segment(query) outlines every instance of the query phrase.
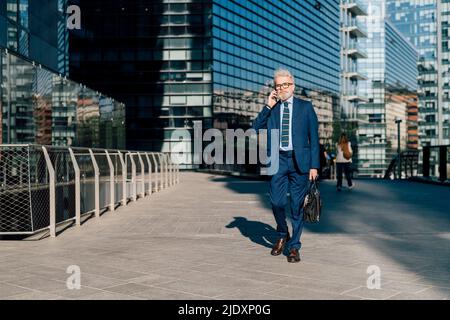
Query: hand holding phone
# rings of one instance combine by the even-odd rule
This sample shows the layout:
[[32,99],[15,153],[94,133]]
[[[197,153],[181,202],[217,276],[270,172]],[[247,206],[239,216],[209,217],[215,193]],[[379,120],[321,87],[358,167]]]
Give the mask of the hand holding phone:
[[271,108],[278,102],[279,98],[278,99],[278,94],[276,90],[273,90],[270,94],[267,103],[267,105]]

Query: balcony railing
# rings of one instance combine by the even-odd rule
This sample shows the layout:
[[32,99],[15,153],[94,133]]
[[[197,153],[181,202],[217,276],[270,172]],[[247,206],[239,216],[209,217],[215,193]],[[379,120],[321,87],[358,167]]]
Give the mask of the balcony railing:
[[343,96],[345,100],[352,101],[368,102],[368,97],[366,93],[362,93],[357,89],[350,89],[342,93],[342,97]]
[[355,15],[367,15],[367,6],[363,1],[359,0],[344,0],[342,5]]
[[347,77],[353,79],[366,80],[368,76],[367,77],[367,73],[360,71],[355,67],[352,67],[346,70],[342,70],[344,77]]
[[171,162],[170,155],[161,153],[97,149],[60,147],[36,145],[0,145],[0,235],[18,234],[29,235],[48,230],[51,237],[56,237],[56,228],[63,224],[74,223],[80,227],[82,217],[89,215],[99,218],[101,211],[107,210],[114,211],[117,205],[124,205],[175,184],[179,182],[179,166]]
[[356,19],[346,24],[345,23],[341,23],[341,28],[344,30],[357,37],[367,37],[367,27],[365,23],[357,20]]
[[402,152],[393,158],[384,176],[385,179],[405,179],[412,178],[417,180],[435,182],[446,184],[450,185],[450,145],[442,145],[438,146],[424,146],[422,152],[415,150],[410,150]]
[[358,45],[358,43],[349,43],[345,50],[348,56],[354,56],[358,58],[367,58],[367,52]]

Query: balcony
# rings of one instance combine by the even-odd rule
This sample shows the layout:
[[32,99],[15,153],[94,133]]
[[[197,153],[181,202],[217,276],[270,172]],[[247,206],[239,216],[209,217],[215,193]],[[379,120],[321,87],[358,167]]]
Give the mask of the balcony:
[[352,43],[346,48],[344,48],[344,53],[353,58],[367,58],[367,54],[365,50],[361,49],[357,44],[358,43]]
[[356,37],[360,38],[363,37],[367,37],[367,28],[365,24],[357,21],[353,21],[351,24],[347,25],[341,25],[341,31],[350,33],[350,35]]
[[367,6],[360,0],[342,0],[345,2],[341,4],[341,8],[347,9],[350,12],[354,15],[367,15]]
[[436,113],[439,111],[435,108],[430,108],[420,107],[418,108],[419,113]]
[[437,96],[433,96],[429,95],[430,96],[422,96],[421,95],[420,100],[425,101],[435,101],[437,100]]
[[344,99],[351,102],[361,102],[365,103],[369,101],[367,97],[357,92],[348,92],[343,94],[343,99]]
[[366,73],[359,71],[355,68],[352,68],[348,70],[342,70],[342,73],[344,77],[354,80],[367,80],[368,78]]
[[350,122],[362,124],[369,124],[367,115],[361,114],[357,113],[359,114],[346,115],[345,113],[343,116],[343,120],[346,122]]
[[350,102],[364,102],[364,103],[368,102],[368,97],[366,93],[363,93],[358,90],[358,88],[346,88],[348,89],[342,91],[342,95],[341,93],[343,99]]

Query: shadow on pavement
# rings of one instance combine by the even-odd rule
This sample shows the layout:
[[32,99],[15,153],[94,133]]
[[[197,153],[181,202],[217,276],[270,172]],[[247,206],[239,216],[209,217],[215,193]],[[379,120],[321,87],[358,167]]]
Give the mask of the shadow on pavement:
[[238,228],[241,234],[246,237],[253,242],[264,247],[271,248],[277,239],[277,233],[275,229],[271,226],[263,222],[247,220],[245,217],[234,217],[235,220],[229,223],[225,228]]
[[[354,235],[365,241],[367,245],[436,286],[448,287],[450,276],[450,200],[450,188],[443,186],[430,185],[406,181],[391,181],[371,179],[356,179],[356,189],[351,191],[347,190],[336,192],[335,181],[325,180],[320,183],[320,188],[324,203],[323,207],[322,218],[319,224],[305,224],[305,231],[321,234],[339,234],[349,236]],[[213,176],[210,181],[221,181],[228,188],[239,194],[257,194],[265,208],[271,209],[268,193],[268,181],[249,181],[234,177]],[[261,239],[267,230],[259,225],[246,220],[241,231],[244,236],[248,236],[253,242],[262,244]]]

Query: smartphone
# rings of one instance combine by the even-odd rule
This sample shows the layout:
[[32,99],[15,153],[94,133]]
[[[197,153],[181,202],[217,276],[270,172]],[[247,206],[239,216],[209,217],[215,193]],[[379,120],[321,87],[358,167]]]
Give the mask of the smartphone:
[[274,96],[272,96],[273,99],[278,102],[279,101],[278,94],[276,91]]

